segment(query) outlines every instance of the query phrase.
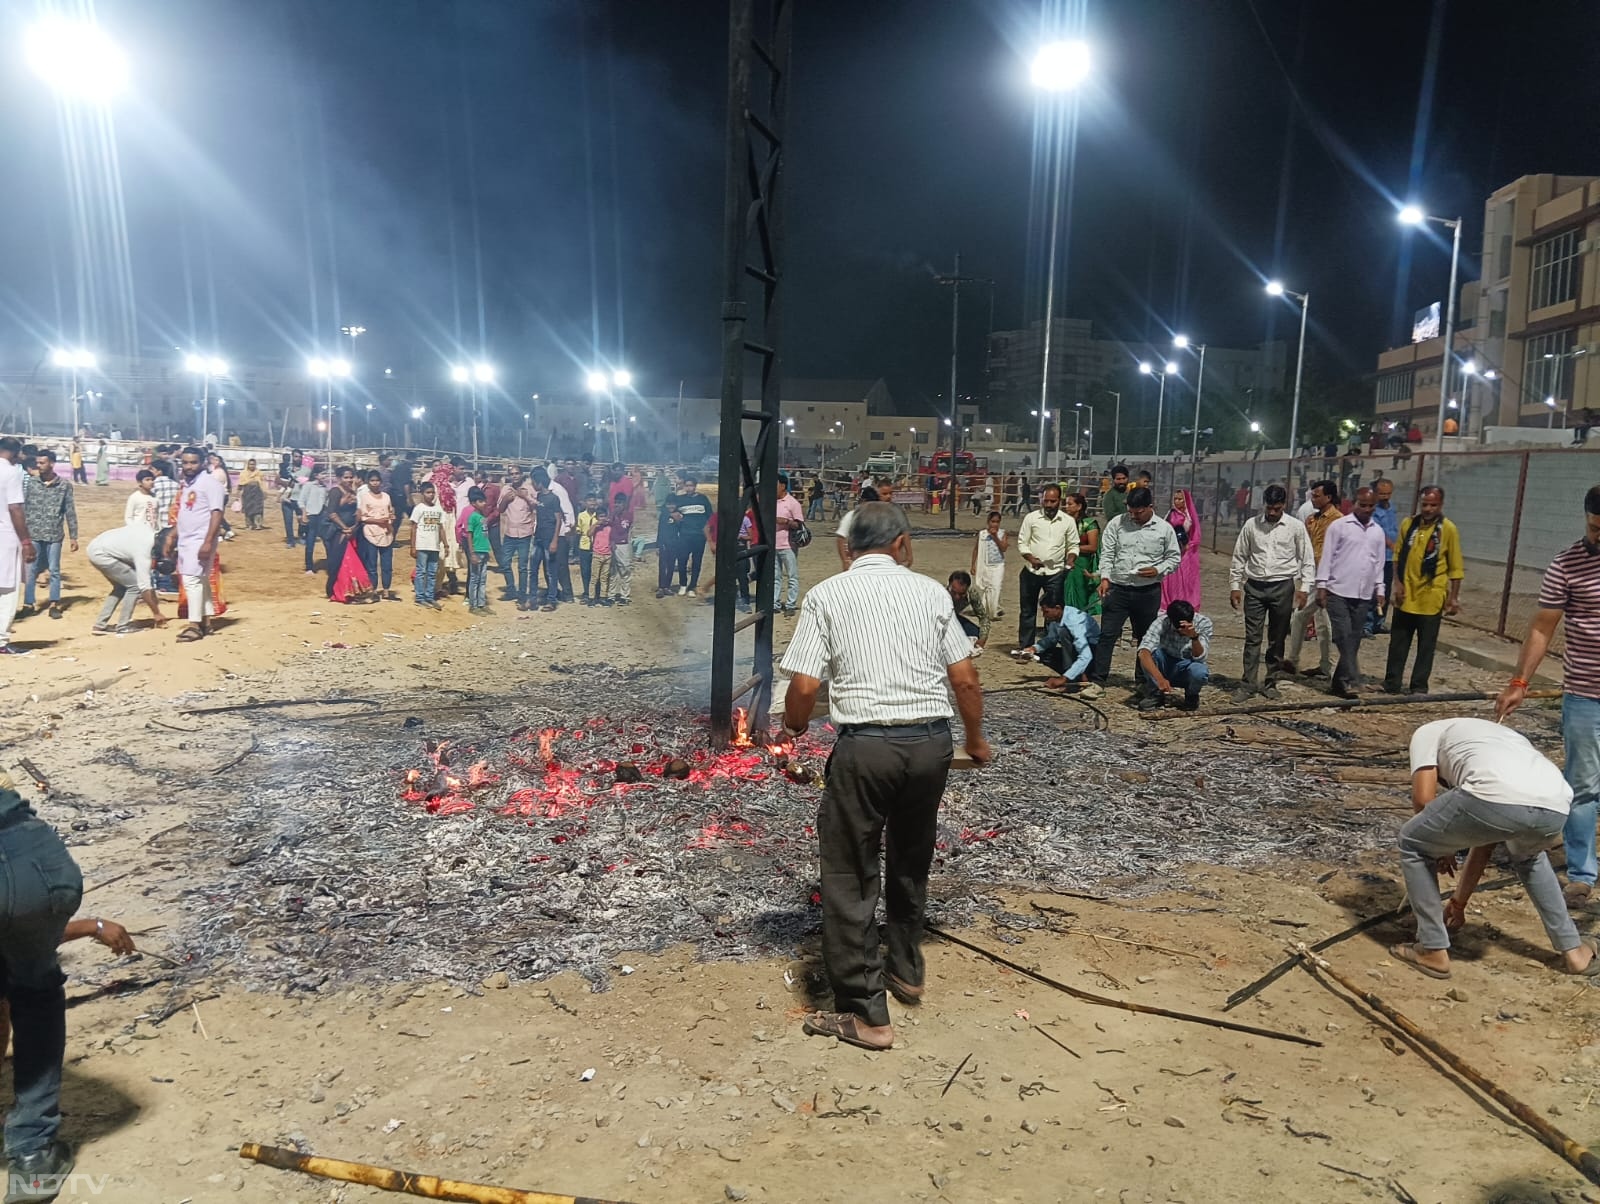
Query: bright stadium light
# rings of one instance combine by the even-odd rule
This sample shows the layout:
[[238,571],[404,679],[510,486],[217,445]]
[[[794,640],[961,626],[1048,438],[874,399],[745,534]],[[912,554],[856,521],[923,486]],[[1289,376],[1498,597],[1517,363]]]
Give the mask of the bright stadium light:
[[495,370],[491,365],[484,363],[479,363],[474,366],[474,375],[476,380],[481,383],[492,383],[495,379]]
[[590,391],[599,392],[604,391],[610,383],[605,373],[598,371],[592,371],[587,374],[586,383]]
[[1086,79],[1091,69],[1091,55],[1087,43],[1080,41],[1062,41],[1047,44],[1038,51],[1031,66],[1031,81],[1037,87],[1046,91],[1066,91],[1076,87]]
[[1420,225],[1426,220],[1426,216],[1422,209],[1415,205],[1406,205],[1397,212],[1397,219],[1404,225]]
[[128,70],[126,57],[101,26],[93,22],[51,17],[36,23],[26,34],[26,55],[33,70],[53,88],[64,96],[85,101],[103,103],[121,91],[127,82]]
[[342,378],[351,376],[351,365],[349,361],[342,359],[335,359],[328,362],[328,370],[331,375]]
[[471,374],[469,370],[466,366],[456,365],[451,367],[450,374],[453,381],[457,383],[465,383],[469,382],[471,378]]
[[1265,290],[1268,295],[1276,297],[1284,295],[1285,289],[1283,284],[1277,280],[1273,280],[1266,283]]
[[612,383],[619,388],[627,388],[631,386],[632,382],[632,374],[626,369],[614,371],[612,378]]

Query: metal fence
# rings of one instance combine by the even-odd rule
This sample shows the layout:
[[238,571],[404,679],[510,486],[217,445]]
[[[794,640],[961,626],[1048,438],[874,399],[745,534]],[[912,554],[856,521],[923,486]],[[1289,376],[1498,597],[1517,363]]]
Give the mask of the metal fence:
[[[1385,477],[1395,483],[1393,506],[1402,518],[1413,513],[1423,485],[1439,484],[1445,491],[1445,513],[1459,528],[1466,568],[1457,623],[1520,641],[1536,611],[1541,576],[1553,557],[1584,535],[1583,500],[1585,492],[1600,481],[1600,461],[1584,448],[1447,453],[1422,452],[1400,458],[1389,453],[1300,458],[1291,464],[1287,460],[1220,461],[1198,465],[1164,464],[1153,467],[1157,513],[1165,513],[1174,489],[1191,488],[1204,521],[1203,541],[1212,551],[1227,554],[1243,522],[1259,507],[1260,488],[1273,483],[1288,485],[1295,506],[1313,482],[1330,478],[1346,498],[1358,487]],[[1551,651],[1561,651],[1559,630]]]

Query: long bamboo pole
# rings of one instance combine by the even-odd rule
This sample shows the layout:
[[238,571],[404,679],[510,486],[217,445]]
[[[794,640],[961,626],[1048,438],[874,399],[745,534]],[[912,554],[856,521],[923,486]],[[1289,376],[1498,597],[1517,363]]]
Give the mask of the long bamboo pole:
[[925,930],[953,944],[963,947],[1013,971],[1024,975],[1082,1001],[1140,1014],[1153,1015],[1319,1048],[1323,1042],[1305,1036],[1231,1021],[1108,997],[1085,991],[1054,979],[932,925]]
[[434,1199],[479,1204],[622,1204],[590,1197],[529,1191],[456,1181],[360,1163],[300,1154],[296,1151],[246,1142],[240,1149],[240,1157],[280,1169],[300,1172],[321,1177],[375,1187],[383,1190]]
[[1324,974],[1394,1024],[1409,1038],[1436,1056],[1439,1060],[1487,1094],[1536,1134],[1542,1143],[1560,1155],[1594,1184],[1600,1185],[1600,1159],[1592,1152],[1557,1129],[1536,1112],[1419,1028],[1409,1019],[1375,995],[1342,976],[1325,960],[1302,945],[1297,950],[1301,964],[1313,975]]

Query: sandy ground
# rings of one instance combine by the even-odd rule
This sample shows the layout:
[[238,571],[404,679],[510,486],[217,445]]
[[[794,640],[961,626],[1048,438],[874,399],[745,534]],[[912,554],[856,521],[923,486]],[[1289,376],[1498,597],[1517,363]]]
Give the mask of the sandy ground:
[[[898,1047],[873,1054],[802,1036],[798,1022],[818,983],[814,947],[787,960],[705,965],[689,947],[639,958],[601,995],[570,975],[539,983],[373,985],[311,998],[246,993],[223,981],[153,985],[108,998],[99,987],[160,978],[154,957],[119,963],[87,941],[66,952],[70,998],[65,1135],[82,1144],[80,1171],[110,1177],[104,1192],[63,1198],[147,1202],[371,1200],[382,1194],[240,1163],[238,1144],[259,1141],[469,1180],[628,1201],[1086,1200],[1570,1200],[1599,1198],[1577,1172],[1354,1004],[1297,970],[1228,1016],[1323,1043],[1313,1047],[1090,1005],[934,939],[926,1005],[897,1013]],[[206,778],[247,746],[249,718],[195,720],[168,700],[220,703],[339,694],[384,698],[439,688],[537,691],[553,663],[684,664],[708,655],[709,606],[652,598],[653,561],[637,573],[633,608],[521,616],[504,604],[486,621],[399,604],[336,608],[270,530],[227,544],[229,620],[215,639],[178,646],[171,629],[96,640],[87,634],[100,582],[81,555],[68,558],[68,616],[26,620],[17,638],[37,651],[0,684],[0,767],[26,759],[53,783],[40,812],[68,835],[90,886],[82,911],[121,920],[149,950],[177,957],[178,895],[201,868],[185,859],[184,819],[217,798]],[[1284,863],[1246,874],[1193,865],[1178,882],[1114,883],[1116,898],[1015,893],[1012,910],[1048,919],[1054,930],[1011,931],[986,922],[960,935],[1075,987],[1115,997],[1219,1016],[1223,998],[1276,963],[1290,942],[1317,939],[1400,901],[1397,866],[1390,857],[1335,864]],[[1451,984],[1424,979],[1386,956],[1387,927],[1329,951],[1336,967],[1398,1008],[1582,1143],[1600,1142],[1600,995],[1557,974],[1533,912],[1515,887],[1478,896]],[[1209,726],[1220,738],[1288,741],[1210,692],[1200,715],[1147,720],[1119,706],[1115,689],[1101,706],[1117,731],[1153,722]],[[1327,791],[1358,818],[1373,808],[1404,815],[1404,771],[1330,772]],[[1296,715],[1398,747],[1412,724],[1447,707]],[[1032,690],[1041,674],[992,653],[979,663],[987,688]],[[117,521],[123,491],[80,489],[85,537]],[[969,559],[969,542],[920,541],[917,567],[940,577]],[[114,740],[167,767],[166,784],[92,758]],[[1235,671],[1243,623],[1215,606],[1217,673]],[[1039,721],[1072,730],[1093,718],[1082,706],[1039,693]],[[1444,657],[1436,689],[1481,688],[1499,683]],[[827,537],[802,557],[806,581],[835,568]],[[1137,823],[1138,787],[1105,801]],[[1207,564],[1207,598],[1222,600],[1221,557]],[[231,788],[248,787],[249,758],[228,772]],[[1550,716],[1533,714],[1527,730],[1548,736]],[[1370,673],[1383,641],[1367,643]]]

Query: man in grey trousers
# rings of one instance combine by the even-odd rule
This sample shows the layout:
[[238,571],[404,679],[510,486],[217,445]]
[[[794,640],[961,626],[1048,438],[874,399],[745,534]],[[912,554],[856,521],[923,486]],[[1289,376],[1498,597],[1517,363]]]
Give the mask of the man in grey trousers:
[[1362,683],[1358,660],[1368,607],[1375,596],[1380,607],[1383,603],[1382,573],[1386,543],[1383,530],[1372,518],[1377,498],[1369,487],[1357,491],[1352,512],[1329,525],[1316,571],[1318,603],[1331,621],[1333,643],[1338,647],[1339,659],[1332,678],[1331,693],[1337,698],[1355,698]]
[[[1462,926],[1467,902],[1495,845],[1503,842],[1514,871],[1536,909],[1553,947],[1561,954],[1567,973],[1600,976],[1600,943],[1592,937],[1579,937],[1545,850],[1560,841],[1573,794],[1560,770],[1516,731],[1485,719],[1460,718],[1434,721],[1416,729],[1409,744],[1414,816],[1400,832],[1401,864],[1411,906],[1417,920],[1417,941],[1390,947],[1392,956],[1437,980],[1450,978],[1449,931]],[[1455,851],[1472,847],[1452,899],[1446,904],[1439,898],[1437,871],[1455,871]]]
[[[982,689],[973,663],[971,642],[960,626],[945,589],[931,578],[911,572],[910,527],[902,509],[890,503],[870,502],[856,509],[849,540],[850,567],[809,590],[781,668],[791,676],[784,707],[784,738],[797,739],[806,732],[822,680],[830,682],[829,715],[838,733],[829,761],[818,823],[823,917],[823,958],[838,1011],[813,1013],[803,1031],[879,1051],[894,1043],[886,991],[908,1006],[921,1002],[925,984],[921,950],[928,875],[935,844],[937,813],[953,754],[951,692],[961,713],[965,751],[979,765],[992,757],[982,731]],[[886,853],[887,966],[880,952],[876,914],[880,890],[879,845]]]

